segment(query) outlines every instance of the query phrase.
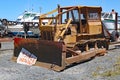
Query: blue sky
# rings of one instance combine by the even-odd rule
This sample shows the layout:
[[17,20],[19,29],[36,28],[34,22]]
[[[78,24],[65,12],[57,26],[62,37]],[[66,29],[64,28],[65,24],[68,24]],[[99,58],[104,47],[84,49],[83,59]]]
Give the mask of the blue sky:
[[41,9],[41,13],[45,13],[52,10],[57,8],[57,4],[60,4],[62,6],[71,6],[80,5],[85,6],[83,5],[88,6],[100,6],[102,7],[102,11],[105,12],[111,12],[111,9],[113,9],[120,14],[120,1],[118,0],[1,0],[0,5],[0,18],[7,18],[9,20],[16,20],[17,17],[26,10],[31,10],[34,9],[32,10],[36,12],[40,12],[40,8]]

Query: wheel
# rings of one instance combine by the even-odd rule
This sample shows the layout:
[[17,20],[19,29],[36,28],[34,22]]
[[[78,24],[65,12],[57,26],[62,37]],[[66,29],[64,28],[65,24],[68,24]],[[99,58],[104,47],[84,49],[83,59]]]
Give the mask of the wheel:
[[119,37],[119,32],[115,31],[114,30],[111,34],[111,39],[110,37],[111,42],[113,42],[117,41],[117,40]]
[[107,51],[109,48],[109,42],[106,40],[100,41],[102,40],[98,40],[97,43],[98,48],[102,48],[102,47],[106,48]]
[[3,25],[7,25],[8,22],[7,19],[3,19],[2,22]]
[[82,43],[84,44],[76,44],[73,48],[73,50],[78,51],[80,50],[82,52],[86,51],[86,43]]
[[38,23],[34,23],[33,27],[34,26],[36,28],[40,25]]
[[106,48],[107,51],[109,48],[109,42],[105,40],[106,41],[101,42],[103,43],[103,47]]

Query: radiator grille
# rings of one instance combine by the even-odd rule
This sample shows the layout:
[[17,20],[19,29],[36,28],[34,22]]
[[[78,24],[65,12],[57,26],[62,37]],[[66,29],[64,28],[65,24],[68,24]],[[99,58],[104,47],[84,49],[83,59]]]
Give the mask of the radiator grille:
[[52,31],[42,31],[41,34],[41,38],[44,40],[52,40],[52,42],[54,38],[53,35],[54,35]]

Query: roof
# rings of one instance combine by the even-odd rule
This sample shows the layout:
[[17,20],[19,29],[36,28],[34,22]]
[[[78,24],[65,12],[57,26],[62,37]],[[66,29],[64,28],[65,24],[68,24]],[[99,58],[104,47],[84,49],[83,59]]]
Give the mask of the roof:
[[75,7],[78,8],[88,8],[101,9],[102,11],[102,7],[100,6],[67,6],[65,7],[60,7],[63,9],[67,9]]

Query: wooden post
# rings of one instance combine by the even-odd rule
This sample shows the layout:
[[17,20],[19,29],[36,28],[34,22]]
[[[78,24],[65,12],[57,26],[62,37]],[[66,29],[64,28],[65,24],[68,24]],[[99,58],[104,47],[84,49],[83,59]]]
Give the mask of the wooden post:
[[117,26],[118,20],[118,14],[119,13],[115,12],[115,29],[117,32],[118,28],[118,24]]
[[[58,24],[61,24],[62,21],[60,20],[62,20],[61,15],[58,15],[58,22],[59,20]],[[62,12],[60,8],[60,5],[58,5],[58,13],[61,13]]]

